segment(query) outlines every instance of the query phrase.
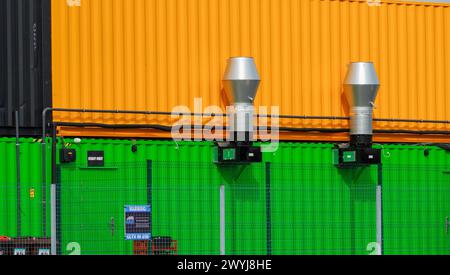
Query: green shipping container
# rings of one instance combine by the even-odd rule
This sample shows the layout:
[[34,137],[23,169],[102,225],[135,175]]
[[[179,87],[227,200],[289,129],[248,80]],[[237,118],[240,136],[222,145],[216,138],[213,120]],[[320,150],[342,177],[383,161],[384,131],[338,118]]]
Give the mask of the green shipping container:
[[[16,153],[16,143],[15,139],[9,138],[0,138],[0,236],[17,237],[50,237],[50,211],[43,212],[44,198],[49,200],[50,196],[48,185],[43,187],[42,180],[42,173],[41,146],[38,140],[29,138],[20,139],[20,158],[21,162],[20,167],[21,172],[20,193],[20,199],[18,200],[17,170]],[[18,212],[20,211],[20,216],[21,224],[19,233],[18,218]],[[51,170],[48,170],[47,177],[49,180]],[[46,197],[42,195],[44,190],[47,190]],[[47,167],[51,167],[51,162],[47,161]],[[20,209],[18,207],[20,200]],[[44,223],[44,217],[47,222]]]
[[[332,144],[302,143],[282,143],[275,153],[264,153],[263,163],[246,166],[219,167],[212,163],[212,143],[196,142],[106,140],[84,139],[79,145],[66,138],[66,146],[77,150],[76,163],[58,163],[58,224],[59,252],[63,254],[133,254],[133,241],[124,240],[124,205],[152,205],[152,236],[168,236],[177,241],[177,254],[220,254],[220,227],[219,188],[223,183],[226,193],[226,254],[372,254],[376,240],[376,188],[378,177],[377,167],[352,169],[338,169],[332,165]],[[450,254],[449,236],[446,231],[446,217],[450,215],[450,153],[435,146],[411,145],[383,145],[383,204],[384,254]],[[2,139],[1,144],[6,156],[0,169],[8,185],[0,189],[0,198],[9,198],[2,201],[0,212],[0,235],[14,235],[17,222],[15,207],[15,152],[13,139]],[[29,167],[23,166],[23,173],[31,173],[38,183],[40,176],[40,145],[24,138],[23,147],[36,152],[28,156],[22,148],[22,161],[31,163]],[[90,167],[88,164],[88,151],[104,151],[104,167]],[[41,204],[28,207],[23,215],[29,215],[27,211],[42,213]],[[33,223],[37,228],[29,234],[40,235],[39,218]],[[22,228],[32,227],[30,221],[22,219]]]

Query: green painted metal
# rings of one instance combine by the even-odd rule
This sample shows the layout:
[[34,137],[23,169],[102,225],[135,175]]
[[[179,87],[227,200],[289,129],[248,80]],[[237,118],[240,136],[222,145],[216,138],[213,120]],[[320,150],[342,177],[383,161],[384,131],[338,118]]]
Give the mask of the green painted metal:
[[227,254],[240,254],[245,255],[266,254],[267,241],[266,222],[266,211],[265,188],[266,184],[265,179],[265,165],[261,163],[259,164],[237,166],[221,166],[218,170],[222,177],[221,182],[225,184],[226,196],[226,242]]
[[[145,167],[126,169],[115,167],[88,169],[83,167],[72,166],[62,168],[61,177],[61,186],[60,205],[61,221],[59,229],[61,233],[63,254],[72,252],[65,250],[68,243],[77,242],[81,247],[82,254],[128,254],[132,249],[132,243],[124,241],[124,205],[147,204],[146,199],[144,171]],[[135,177],[135,172],[142,172],[142,177]]]
[[[384,195],[383,199],[384,207],[385,254],[450,254],[450,232],[446,232],[446,217],[450,217],[450,175],[444,172],[450,168],[450,153],[432,146],[386,145],[383,151],[384,156],[383,161],[383,181]],[[429,156],[425,156],[425,149],[429,152]]]
[[273,254],[369,254],[366,249],[368,244],[376,241],[376,211],[375,206],[376,168],[337,169],[333,164],[332,145],[328,144],[284,144],[271,156],[272,168],[272,177],[271,181],[272,205]]
[[[76,242],[80,244],[82,254],[132,254],[132,242],[124,240],[123,205],[147,204],[147,160],[152,160],[153,165],[152,190],[153,225],[151,233],[155,236],[170,236],[179,242],[178,253],[183,254],[211,254],[219,251],[218,226],[218,186],[220,174],[210,169],[216,167],[205,160],[211,160],[210,147],[185,144],[178,146],[172,142],[156,142],[136,141],[138,149],[134,154],[131,150],[132,141],[115,141],[87,140],[79,144],[71,144],[77,151],[77,164],[61,164],[61,231],[63,248],[67,243]],[[87,151],[105,150],[105,168],[87,168]],[[111,232],[110,222],[113,217],[115,224],[115,234]],[[203,163],[198,159],[203,158]]]
[[[207,142],[144,141],[84,139],[78,145],[71,139],[64,140],[77,150],[77,162],[70,164],[60,164],[61,194],[59,203],[61,216],[61,246],[63,255],[72,253],[66,250],[68,244],[75,242],[80,244],[82,254],[133,254],[132,242],[124,240],[123,209],[124,204],[147,204],[149,179],[147,161],[152,159],[151,192],[153,215],[153,236],[169,236],[178,241],[178,254],[219,254],[219,185],[226,184],[226,254],[266,254],[269,235],[272,254],[369,254],[368,245],[376,241],[375,190],[377,182],[377,167],[338,169],[333,164],[332,144],[304,143],[281,143],[275,153],[264,153],[264,162],[260,164],[220,167],[212,163],[214,144]],[[414,145],[383,145],[383,191],[384,253],[389,254],[449,254],[449,237],[445,231],[445,218],[450,215],[450,175],[445,172],[450,170],[450,153],[434,146]],[[5,183],[0,190],[0,235],[14,236],[16,231],[15,166],[14,139],[0,139],[0,152],[6,158],[0,158],[0,172]],[[22,139],[23,182],[40,182],[40,144],[30,139]],[[41,205],[23,197],[23,229],[30,228],[27,234],[39,236]],[[91,168],[87,166],[87,153],[91,150],[105,150],[105,168]],[[266,161],[271,163],[270,190],[266,190]],[[271,194],[270,208],[271,225],[267,224],[267,194]],[[39,185],[23,185],[24,190],[37,186],[35,200],[39,201]],[[137,145],[137,153],[130,150],[133,144]],[[423,155],[426,148],[430,151],[428,156]]]
[[[21,216],[21,237],[44,237],[42,230],[43,219],[42,206],[43,197],[42,192],[41,145],[37,140],[29,138],[24,138],[20,140],[21,178],[21,206],[20,210]],[[0,236],[17,237],[17,220],[18,202],[17,197],[16,150],[16,141],[12,138],[0,138]],[[49,211],[47,217],[47,233],[49,233],[50,226]],[[50,195],[47,187],[47,199]],[[48,177],[50,177],[50,171],[48,171]]]

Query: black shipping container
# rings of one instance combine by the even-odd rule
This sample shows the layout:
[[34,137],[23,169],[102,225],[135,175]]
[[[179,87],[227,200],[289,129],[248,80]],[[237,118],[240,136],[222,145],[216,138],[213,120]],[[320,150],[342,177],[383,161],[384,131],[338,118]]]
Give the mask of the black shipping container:
[[39,134],[42,120],[42,112],[45,107],[51,106],[51,23],[50,12],[51,8],[50,0],[0,0],[0,135],[13,135],[15,124],[15,111],[19,109],[20,115],[19,121],[22,135],[32,135]]

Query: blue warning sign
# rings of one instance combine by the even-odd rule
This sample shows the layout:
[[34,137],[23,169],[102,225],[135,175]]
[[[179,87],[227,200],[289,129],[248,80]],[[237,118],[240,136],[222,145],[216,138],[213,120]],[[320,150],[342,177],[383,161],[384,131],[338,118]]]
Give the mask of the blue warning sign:
[[124,207],[125,217],[125,240],[151,240],[151,205],[127,205]]

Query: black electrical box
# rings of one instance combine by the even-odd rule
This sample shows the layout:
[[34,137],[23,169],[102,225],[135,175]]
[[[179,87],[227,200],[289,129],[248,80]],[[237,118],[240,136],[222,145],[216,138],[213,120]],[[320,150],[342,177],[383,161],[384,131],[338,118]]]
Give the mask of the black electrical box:
[[227,164],[258,163],[262,161],[262,152],[260,147],[247,145],[237,145],[233,143],[222,145],[220,144],[214,148],[214,162],[218,164]]
[[74,149],[63,148],[61,149],[60,150],[60,162],[63,163],[68,163],[75,162],[76,160],[76,150]]
[[87,153],[87,157],[88,167],[103,167],[104,165],[104,151],[88,151]]
[[359,148],[349,147],[347,148],[337,148],[333,150],[333,164],[339,167],[346,167],[363,166],[381,164],[381,149],[367,148]]
[[371,165],[374,164],[380,164],[381,162],[381,149],[368,148],[364,148],[356,151],[359,152],[359,159],[360,163],[365,164]]

